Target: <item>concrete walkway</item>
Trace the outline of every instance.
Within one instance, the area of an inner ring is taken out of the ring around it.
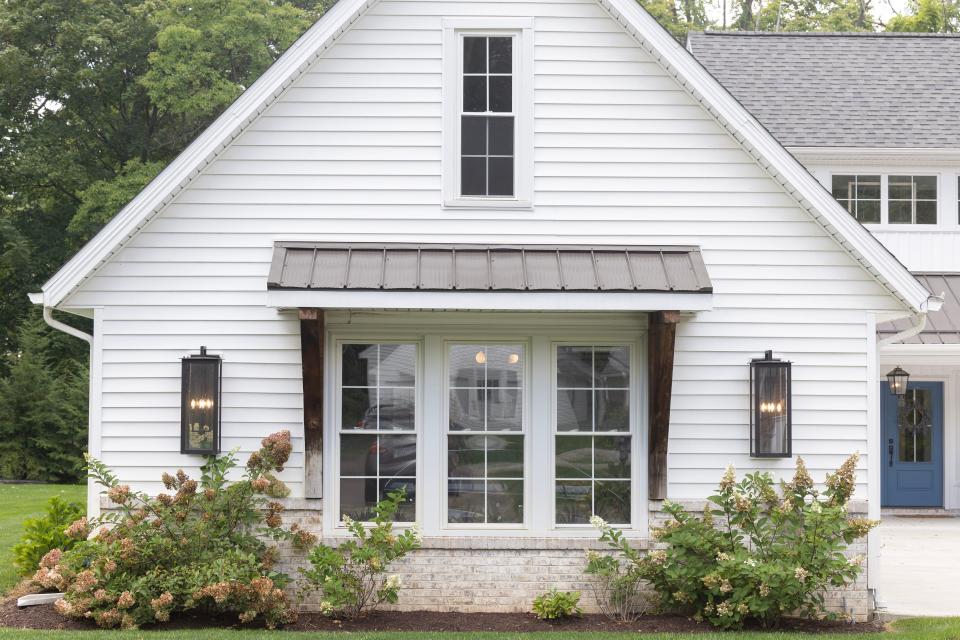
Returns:
[[[957,584],[960,573],[960,517],[929,518],[923,517],[903,517],[884,515],[877,531],[880,544],[880,565],[877,585],[878,597],[884,613],[895,615],[926,616],[960,616],[960,589]]]

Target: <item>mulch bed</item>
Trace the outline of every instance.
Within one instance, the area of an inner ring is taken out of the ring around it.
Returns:
[[[358,621],[335,621],[316,613],[303,613],[295,624],[283,628],[289,631],[353,631],[467,632],[482,631],[505,632],[560,631],[627,631],[689,633],[703,633],[715,631],[709,624],[695,622],[685,617],[652,615],[644,616],[632,623],[618,623],[598,615],[585,615],[579,618],[552,622],[538,620],[533,614],[515,613],[397,612],[380,611]],[[18,608],[14,597],[0,603],[0,627],[32,629],[61,629],[86,630],[96,628],[91,622],[69,619],[58,614],[51,604]],[[776,631],[797,631],[811,633],[857,633],[883,631],[882,625],[874,624],[853,624],[831,621],[816,621],[789,619]],[[211,627],[237,627],[236,618],[180,617],[163,626],[164,629],[185,629]]]

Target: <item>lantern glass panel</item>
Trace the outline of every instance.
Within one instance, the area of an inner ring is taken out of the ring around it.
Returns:
[[[214,453],[218,452],[220,403],[219,383],[220,363],[219,358],[188,358],[184,360],[182,386],[183,392],[183,421],[182,448],[184,452],[201,453]]]
[[[752,455],[758,457],[789,457],[791,453],[790,414],[790,389],[789,362],[754,362],[753,432]]]

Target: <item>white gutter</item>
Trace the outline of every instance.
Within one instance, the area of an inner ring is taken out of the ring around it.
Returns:
[[[43,318],[47,325],[55,329],[75,337],[82,339],[92,346],[93,342],[93,336],[62,322],[61,322],[52,317],[52,308],[44,305],[44,298],[42,293],[30,293],[28,296],[31,302],[39,305],[43,305]]]

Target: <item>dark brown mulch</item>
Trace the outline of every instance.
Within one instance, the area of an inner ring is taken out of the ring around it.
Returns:
[[[649,615],[631,623],[618,623],[598,615],[589,615],[562,621],[549,622],[539,620],[531,614],[514,613],[396,612],[381,611],[357,621],[335,621],[316,613],[302,613],[296,623],[284,628],[291,631],[462,631],[526,632],[531,631],[625,631],[699,633],[714,631],[708,624],[695,622],[685,617]],[[95,626],[90,622],[65,618],[57,613],[51,604],[18,609],[15,597],[0,602],[0,627],[35,629],[91,629]],[[870,632],[883,630],[880,625],[789,619],[777,630],[816,633]],[[212,619],[207,617],[178,617],[162,628],[169,629],[183,629],[209,627],[237,627],[235,618]]]

